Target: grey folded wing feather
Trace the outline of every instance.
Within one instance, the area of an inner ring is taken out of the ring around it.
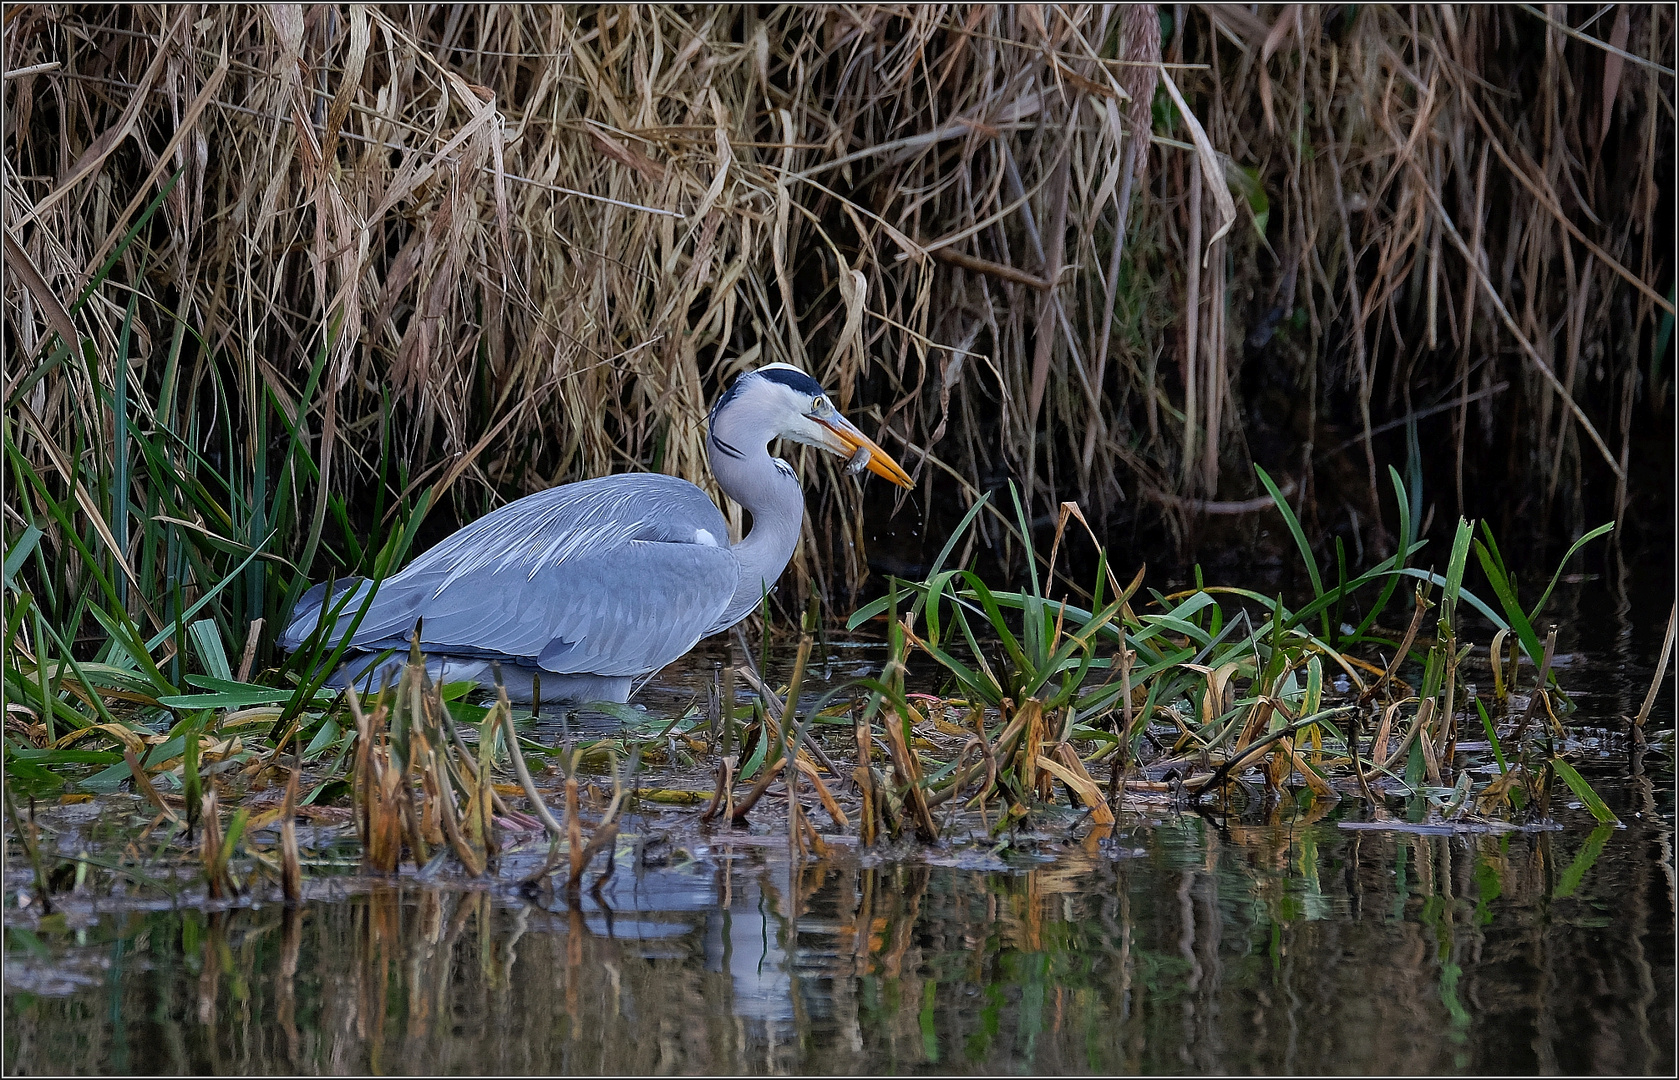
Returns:
[[[655,670],[686,652],[716,622],[738,585],[738,565],[727,545],[727,526],[717,508],[693,484],[663,475],[635,474],[599,478],[548,490],[504,506],[441,542],[380,586],[350,644],[360,650],[404,647],[417,620],[422,620],[422,649],[519,660],[557,672],[623,676]],[[281,642],[294,649],[319,621],[324,589],[305,594],[315,603],[300,603]],[[330,641],[346,633],[370,585],[361,581],[338,617]]]

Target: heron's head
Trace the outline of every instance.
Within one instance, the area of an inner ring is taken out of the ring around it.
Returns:
[[[765,442],[778,437],[820,448],[846,458],[853,458],[861,450],[868,450],[866,469],[906,489],[914,486],[908,475],[883,449],[838,412],[829,396],[815,380],[790,364],[769,364],[739,377],[713,408],[708,422],[715,441],[727,452],[729,438],[762,438]]]

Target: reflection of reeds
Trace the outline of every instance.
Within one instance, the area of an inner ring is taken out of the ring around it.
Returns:
[[[1181,1072],[1185,1055],[1203,1072],[1482,1072],[1545,1059],[1564,1069],[1664,1074],[1671,1052],[1663,954],[1648,951],[1672,922],[1664,867],[1635,850],[1664,836],[1659,824],[1596,832],[1454,837],[1344,831],[1287,803],[1209,834],[1195,818],[1173,818],[1128,838],[1149,854],[1125,859],[1067,844],[1054,863],[991,873],[858,857],[836,846],[829,860],[803,860],[788,880],[780,857],[755,872],[723,836],[709,874],[682,873],[685,897],[706,889],[704,910],[659,911],[659,890],[643,893],[639,916],[693,929],[649,944],[576,910],[552,913],[504,892],[375,883],[369,891],[289,910],[138,910],[86,929],[97,956],[105,926],[124,943],[120,962],[76,994],[9,996],[7,1024],[21,1071],[83,1074],[116,1071],[120,1049],[155,1020],[160,999],[185,1016],[181,1038],[159,1039],[147,1058],[167,1073],[518,1072],[656,1075],[661,1063],[706,1075],[776,1069],[868,1075],[890,1060],[925,1071],[954,1066],[1000,1074],[1019,1064],[1026,1039],[1039,1072]],[[742,992],[764,988],[750,961],[763,955],[767,974],[787,957],[802,1004],[771,1029],[752,1015]],[[1513,1014],[1530,1017],[1517,1049],[1473,1034]],[[732,959],[749,973],[745,987],[731,973],[714,931],[724,911],[735,924]],[[1290,1039],[1312,1021],[1334,1039]],[[1474,1022],[1464,1034],[1456,1001]]]
[[[295,820],[300,778],[300,771],[295,766],[289,774],[281,813],[281,879],[283,895],[289,904],[294,904],[302,899],[302,867],[296,832]]]

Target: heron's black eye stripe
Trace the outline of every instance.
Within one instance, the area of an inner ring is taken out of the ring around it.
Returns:
[[[710,441],[715,447],[727,455],[734,458],[739,459],[743,457],[742,452],[717,436],[714,431],[709,432]]]

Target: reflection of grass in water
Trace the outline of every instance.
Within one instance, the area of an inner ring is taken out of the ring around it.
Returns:
[[[969,1035],[965,1048],[969,1061],[981,1061],[987,1058],[993,1042],[1001,1032],[1001,1015],[1006,1002],[1003,987],[992,981],[981,990],[986,1003],[980,1011],[978,1029]]]
[[[1587,839],[1569,866],[1559,878],[1553,898],[1560,899],[1572,896],[1580,886],[1586,875],[1597,861],[1615,828],[1607,822],[1598,826]]]
[[[1180,1000],[1189,993],[1188,978],[1194,967],[1193,961],[1176,952],[1167,952],[1138,948],[1133,953],[1136,965],[1137,978],[1157,1005],[1171,1004]]]
[[[918,1016],[918,1021],[923,1041],[923,1057],[930,1063],[937,1064],[940,1060],[940,1051],[935,1025],[935,1001],[938,984],[936,980],[928,980],[923,988],[922,1008]]]
[[[1442,965],[1440,979],[1441,999],[1449,1014],[1451,1023],[1446,1035],[1451,1041],[1460,1045],[1467,1041],[1471,1018],[1459,998],[1457,990],[1459,981],[1463,973],[1462,968],[1454,962],[1447,961]],[[1460,1055],[1457,1059],[1461,1065],[1466,1059]]]
[[[1037,1040],[1042,1031],[1046,987],[1053,961],[1049,953],[1017,953],[1005,958],[1004,970],[1009,974],[1018,991],[1017,1039],[1023,1038],[1024,1044],[1019,1050],[1029,1068],[1034,1060]]]
[[[1502,881],[1498,868],[1491,862],[1482,858],[1477,858],[1475,877],[1477,889],[1477,902],[1475,914],[1477,923],[1483,926],[1490,925],[1494,918],[1493,904],[1502,893]],[[1507,838],[1501,838],[1501,843],[1507,843]]]
[[[828,861],[824,887],[805,910],[821,914],[800,929],[799,991],[815,1006],[781,1045],[798,1045],[805,1066],[901,1072],[926,1059],[928,1019],[947,1065],[955,1054],[990,1071],[1014,1071],[1030,1052],[1040,1071],[1086,1064],[1093,1072],[1167,1071],[1184,1048],[1232,1071],[1280,1071],[1288,1020],[1308,1017],[1338,1054],[1362,1031],[1354,1060],[1370,1071],[1436,1070],[1459,1052],[1489,1068],[1494,1044],[1457,1043],[1451,1001],[1482,1024],[1533,998],[1532,970],[1507,951],[1541,933],[1557,969],[1582,972],[1581,1000],[1560,981],[1546,992],[1546,1008],[1636,1008],[1637,997],[1602,996],[1599,978],[1631,979],[1632,953],[1581,929],[1578,901],[1544,911],[1544,873],[1522,875],[1540,847],[1532,836],[1508,837],[1516,875],[1498,901],[1499,932],[1484,934],[1468,891],[1447,899],[1445,883],[1475,877],[1478,860],[1498,854],[1490,840],[1479,852],[1446,838],[1421,838],[1438,863],[1439,894],[1400,928],[1345,916],[1349,880],[1326,869],[1352,857],[1353,836],[1319,825],[1320,876],[1340,921],[1282,924],[1249,907],[1223,903],[1233,884],[1266,885],[1249,863],[1287,853],[1287,879],[1299,883],[1293,848],[1233,838],[1207,840],[1220,861],[1195,873],[1192,950],[1204,976],[1191,988],[1179,906],[1170,897],[1183,870],[1164,858],[1093,868],[1080,889],[1036,896],[1042,948],[1024,952],[1004,924],[1027,915],[1004,905],[992,919],[985,897],[1033,897],[1028,875],[935,870],[919,903],[900,893],[914,890],[917,868],[861,868],[844,852]],[[355,1009],[374,1007],[387,1018],[382,1051],[388,1064],[493,1052],[504,1032],[553,1031],[521,1048],[537,1061],[594,1062],[616,1042],[627,1056],[638,1044],[634,1017],[655,1016],[688,1033],[722,1018],[723,1046],[734,1048],[733,1022],[705,968],[701,935],[680,936],[686,959],[637,962],[635,943],[569,924],[563,904],[548,910],[475,892],[437,892],[412,882],[341,902],[296,910],[304,952],[291,970],[305,1062],[326,1063],[328,1052],[357,1054],[375,1033],[356,1034]],[[67,923],[49,933],[46,948],[106,956],[116,938],[127,939],[125,967],[89,984],[102,1017],[114,1006],[131,1030],[144,1031],[161,998],[190,1018],[208,996],[221,1016],[244,993],[255,1024],[190,1025],[185,1054],[203,1055],[212,1039],[224,1054],[249,1053],[253,1062],[283,1063],[284,1040],[255,1038],[280,1001],[290,914],[273,906],[216,913],[143,911],[92,924],[83,947]],[[45,1016],[84,1025],[85,1045],[99,1048],[114,1029],[85,1029],[89,997],[8,1004],[10,1022],[27,1006],[38,1046],[49,1045]],[[1387,851],[1361,836],[1364,901],[1377,913],[1394,888]],[[1358,986],[1378,993],[1389,1021],[1374,1033],[1333,1007]],[[856,940],[849,922],[883,915],[890,925],[863,957],[828,942]],[[1386,1034],[1421,1039],[1383,1069],[1374,1067],[1365,1044]],[[854,1021],[833,1005],[856,999],[860,1053],[825,1041]],[[915,910],[901,964],[888,973],[899,937],[895,921]],[[1435,947],[1412,968],[1407,947],[1420,930]],[[561,977],[584,1004],[573,1024],[565,1014]],[[1300,1071],[1334,1071],[1320,1051],[1297,1061]],[[885,905],[863,910],[853,874]],[[1623,919],[1610,931],[1618,937],[1650,930]],[[580,959],[569,969],[563,956],[575,940]],[[1227,1034],[1239,1029],[1255,1036],[1236,1045]],[[1579,1049],[1562,1047],[1564,1064],[1578,1060]],[[742,1062],[763,1049],[749,1040]],[[1185,1027],[1186,1003],[1199,1022]],[[338,1031],[338,1043],[312,1034]],[[622,999],[625,1017],[606,1005]]]
[[[1457,945],[1450,920],[1447,915],[1448,906],[1454,902],[1440,895],[1432,895],[1424,902],[1419,918],[1423,924],[1434,930],[1438,940],[1437,957],[1439,964],[1439,991],[1440,999],[1448,1014],[1450,1022],[1446,1035],[1453,1043],[1461,1045],[1467,1040],[1471,1017],[1459,998],[1457,991],[1463,968],[1455,960]]]

